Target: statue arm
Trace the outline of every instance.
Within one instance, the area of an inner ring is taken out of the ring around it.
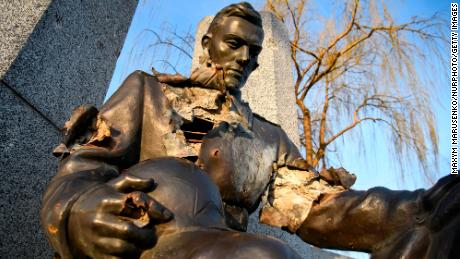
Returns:
[[[306,219],[297,231],[297,235],[307,242],[320,247],[371,252],[382,245],[392,239],[411,229],[416,223],[416,216],[419,211],[418,201],[423,193],[423,190],[411,191],[394,191],[381,187],[377,187],[364,191],[348,190],[336,193],[327,193],[320,196],[319,201],[314,203]]]
[[[278,169],[278,175],[291,176],[298,174],[295,178],[309,183],[304,188],[307,194],[302,198],[308,204],[293,208],[288,201],[299,195],[305,195],[294,186],[292,191],[289,186],[289,177],[283,177],[283,184],[278,186],[276,178],[273,186],[271,203],[262,210],[261,221],[274,226],[284,226],[307,242],[320,247],[371,252],[400,237],[405,233],[412,231],[419,220],[419,216],[421,212],[420,203],[424,196],[425,190],[409,191],[394,191],[380,187],[370,189],[366,191],[348,190],[357,178],[341,168],[324,170],[319,173],[315,172],[300,155],[297,148],[280,128],[280,158],[277,165],[286,166],[290,169]],[[296,221],[302,218],[296,213],[292,214],[289,220],[285,216],[300,208],[303,213],[309,213],[300,221]]]
[[[138,162],[142,151],[140,146],[143,126],[154,121],[154,115],[144,116],[143,111],[154,108],[154,102],[159,100],[164,106],[156,105],[161,108],[165,106],[161,96],[157,93],[162,90],[154,78],[146,76],[143,72],[133,72],[102,108],[100,112],[96,112],[92,118],[79,119],[86,116],[79,114],[73,114],[66,126],[67,130],[64,143],[60,145],[59,151],[62,159],[57,174],[49,184],[43,197],[43,202],[41,212],[41,222],[49,241],[59,255],[66,258],[76,253],[70,249],[75,246],[69,243],[70,229],[68,225],[70,215],[75,211],[74,206],[82,195],[88,194],[101,187],[112,190],[111,197],[122,198],[112,186],[107,186],[107,182],[119,176],[119,170],[129,167]],[[163,155],[161,150],[147,150],[150,155]],[[153,136],[156,132],[154,128],[150,127]],[[147,147],[152,146],[162,146],[148,143]],[[147,186],[151,183],[144,181]]]
[[[442,178],[430,190],[402,191],[395,191],[380,187],[372,188],[366,191],[357,191],[349,189],[357,178],[342,168],[322,170],[319,174],[310,168],[304,160],[288,155],[285,160],[286,167],[279,167],[266,203],[261,211],[260,218],[261,222],[274,226],[283,227],[296,234],[306,242],[324,248],[351,250],[371,252],[375,255],[384,255],[392,258],[396,252],[401,257],[409,255],[416,258],[425,253],[429,246],[432,251],[440,251],[444,249],[433,249],[436,245],[440,246],[453,245],[441,242],[437,244],[431,244],[433,229],[442,229],[457,218],[460,205],[458,195],[460,188],[460,177],[452,175]],[[288,148],[279,148],[286,154],[296,154],[295,150],[287,153]],[[287,141],[281,141],[281,145],[289,146]],[[298,182],[305,183],[299,188]],[[418,227],[422,225],[427,228]]]
[[[63,258],[69,258],[73,256],[68,241],[68,221],[72,206],[78,199],[82,195],[86,192],[93,189],[117,175],[116,171],[108,172],[93,170],[88,171],[76,172],[62,176],[58,173],[52,180],[48,186],[44,194],[40,217],[46,235],[50,243],[57,253]]]
[[[106,147],[90,144],[88,137],[91,133],[91,126],[96,119],[97,111],[94,107],[80,106],[74,112],[69,120],[64,127],[66,131],[61,144],[54,150],[54,154],[61,157],[57,174],[48,185],[44,194],[40,216],[41,222],[47,237],[52,246],[60,257],[65,258],[72,257],[73,253],[68,240],[68,221],[73,205],[84,193],[88,192],[115,177],[119,175],[117,167],[100,159],[101,155],[110,153]]]
[[[454,256],[456,241],[459,237],[458,231],[453,231],[460,226],[459,214],[460,208],[460,177],[456,175],[449,175],[440,179],[434,186],[427,190],[405,191],[394,191],[380,187],[370,189],[366,191],[356,191],[352,190],[322,195],[317,203],[312,206],[310,213],[296,233],[305,241],[321,247],[372,252],[372,256],[386,258],[423,258],[449,258]]]

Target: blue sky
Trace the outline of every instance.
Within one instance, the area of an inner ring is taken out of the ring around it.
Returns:
[[[168,55],[170,62],[186,73],[190,68],[191,60],[184,55],[180,56],[165,53],[165,49],[152,45],[156,38],[152,31],[165,35],[172,31],[176,31],[180,35],[187,33],[194,34],[198,22],[205,16],[214,14],[223,7],[236,1],[222,0],[218,1],[212,0],[191,1],[181,0],[140,0],[117,65],[108,92],[108,97],[119,86],[124,78],[136,69],[147,71],[153,66],[159,71],[174,72],[161,61]],[[393,189],[410,189],[425,188],[431,186],[421,178],[422,172],[416,172],[417,166],[412,167],[414,171],[402,182],[398,170],[387,151],[388,142],[383,136],[384,132],[378,131],[373,134],[364,134],[369,152],[364,153],[360,151],[359,147],[346,137],[341,140],[342,157],[336,166],[342,166],[357,175],[358,179],[355,185],[355,189],[367,189],[374,186],[383,186]],[[450,96],[449,73],[444,75],[435,75],[436,79],[433,89],[436,93],[437,98],[430,100],[437,118],[437,125],[440,143],[440,171],[436,173],[438,178],[449,173],[450,139],[449,130]],[[450,1],[409,0],[411,1],[389,1],[389,9],[398,21],[404,21],[413,16],[430,16],[435,12],[440,12],[448,21],[449,17]],[[255,1],[248,1],[258,9],[262,7],[263,1],[257,0]],[[328,12],[328,6],[316,6],[318,12]],[[448,59],[450,51],[447,47],[443,54]],[[364,132],[369,128],[363,128]]]

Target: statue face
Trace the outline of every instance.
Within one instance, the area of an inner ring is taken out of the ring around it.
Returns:
[[[251,72],[257,67],[257,58],[262,49],[263,33],[263,29],[256,25],[242,18],[230,16],[224,18],[221,24],[212,31],[212,36],[203,40],[204,47],[208,49],[211,60],[223,68],[225,86],[230,89],[235,89],[243,86]]]

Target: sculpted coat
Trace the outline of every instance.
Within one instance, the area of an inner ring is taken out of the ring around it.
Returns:
[[[247,219],[247,210],[252,210],[269,183],[274,162],[280,165],[293,164],[301,158],[296,148],[279,127],[266,121],[260,117],[254,116],[246,104],[240,103],[235,99],[227,98],[218,90],[182,87],[174,87],[159,83],[155,77],[139,71],[130,75],[122,85],[99,111],[89,116],[87,110],[77,109],[70,121],[74,125],[67,125],[69,131],[78,131],[78,137],[74,137],[64,146],[56,151],[62,158],[57,174],[48,187],[44,196],[41,220],[46,229],[48,238],[62,258],[73,254],[72,249],[78,241],[71,242],[67,237],[76,235],[66,231],[80,232],[76,226],[67,226],[73,205],[78,199],[119,176],[122,171],[144,160],[162,157],[182,157],[194,161],[199,154],[187,141],[180,127],[187,120],[180,116],[166,96],[165,92],[177,99],[173,91],[183,92],[179,99],[191,101],[184,92],[193,95],[192,91],[206,92],[215,98],[208,107],[203,108],[204,104],[198,102],[196,107],[188,106],[197,118],[201,117],[210,121],[214,116],[215,130],[210,130],[208,146],[215,146],[222,153],[226,153],[226,167],[218,166],[217,170],[208,170],[211,178],[216,180],[224,201],[231,205],[239,205],[243,210],[243,220]],[[220,111],[233,108],[229,118],[224,118]],[[238,223],[243,225],[235,228],[246,228],[246,223]],[[206,167],[212,167],[213,163],[209,162]],[[227,150],[221,148],[227,144]],[[203,98],[203,94],[195,98]],[[244,111],[241,116],[239,109]]]

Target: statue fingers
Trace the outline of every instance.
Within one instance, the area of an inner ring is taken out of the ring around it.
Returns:
[[[149,178],[143,178],[124,173],[118,177],[109,181],[107,184],[111,185],[114,188],[121,192],[126,193],[134,191],[140,191],[149,192],[153,190],[155,186],[155,183],[153,179]]]
[[[125,241],[128,249],[129,247],[128,243],[136,244],[136,246],[144,248],[153,246],[156,241],[156,237],[153,228],[143,228],[136,226],[133,221],[136,219],[120,217],[113,215],[108,214],[103,217],[96,219],[93,223],[93,228],[95,231],[97,236],[102,237],[109,237],[114,238]]]
[[[168,222],[174,216],[168,209],[146,193],[140,191],[136,191],[126,194],[121,194],[117,197],[111,197],[103,200],[100,208],[102,212],[133,219],[137,219],[136,224],[143,226],[149,224],[151,219],[156,223]]]
[[[166,222],[172,219],[173,214],[165,207],[146,193],[140,191],[136,191],[126,194],[116,194],[102,200],[101,205],[99,208],[98,216],[109,214],[126,218],[133,220],[135,224],[141,227],[149,224],[151,220],[155,223],[159,223]]]
[[[123,194],[120,194],[117,193],[113,194],[109,197],[105,197],[100,204],[100,206],[98,210],[98,213],[105,214],[109,213],[115,215],[119,215],[122,213],[126,206],[127,200],[127,196]]]
[[[353,184],[354,184],[356,180],[356,176],[355,175],[350,173],[344,169],[342,168],[332,168],[332,167],[328,169],[324,169],[319,173],[319,177],[330,184],[334,186],[341,186],[345,188],[346,189],[350,189]]]
[[[154,199],[151,199],[148,204],[148,213],[151,218],[156,222],[159,223],[166,222],[172,219],[174,214]]]
[[[169,221],[173,216],[172,212],[171,212],[165,207],[153,198],[145,193],[137,191],[127,195],[128,201],[132,203],[131,207],[137,209],[137,214],[143,214],[140,216],[144,216],[143,213],[145,213],[148,215],[149,221],[152,220],[156,223],[160,223]]]
[[[97,258],[135,258],[139,256],[142,251],[141,249],[132,243],[125,240],[113,237],[101,237],[96,240],[95,245],[96,251],[92,257]]]

